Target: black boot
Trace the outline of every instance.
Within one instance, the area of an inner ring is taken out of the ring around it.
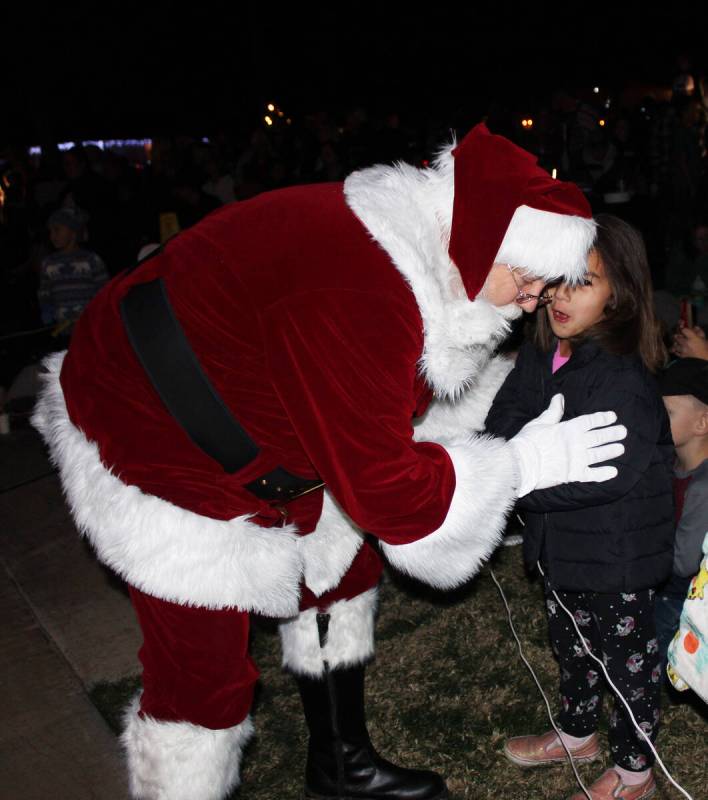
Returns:
[[[447,791],[443,778],[434,772],[399,767],[380,757],[376,752],[369,737],[364,713],[364,666],[330,669],[325,661],[325,675],[318,679],[296,676],[310,736],[306,772],[305,797],[318,800],[440,800],[447,797]]]

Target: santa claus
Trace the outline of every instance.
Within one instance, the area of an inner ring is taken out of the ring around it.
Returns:
[[[434,773],[395,766],[377,755],[367,733],[363,706],[364,664],[373,656],[376,589],[381,570],[380,551],[362,537],[370,532],[393,567],[443,590],[470,579],[498,543],[506,517],[520,494],[571,480],[606,480],[615,468],[590,466],[621,454],[623,430],[610,412],[563,422],[560,400],[510,442],[476,434],[510,365],[492,354],[516,315],[535,309],[546,281],[581,278],[595,233],[589,205],[577,187],[551,179],[529,154],[479,125],[455,148],[446,148],[428,169],[381,165],[355,172],[343,183],[289,188],[223,207],[104,288],[78,322],[68,354],[52,356],[34,420],[50,447],[77,523],[102,560],[126,580],[143,633],[143,690],[126,711],[124,741],[133,797],[154,800],[219,800],[238,783],[242,750],[254,730],[248,713],[258,672],[247,651],[250,613],[280,618],[284,666],[297,678],[310,736],[305,782],[307,797],[429,800],[446,796],[444,780]]]

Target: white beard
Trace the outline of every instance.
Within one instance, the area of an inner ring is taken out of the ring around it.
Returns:
[[[517,319],[523,315],[523,309],[517,302],[513,302],[503,306],[494,306],[495,309],[502,318],[509,321]]]

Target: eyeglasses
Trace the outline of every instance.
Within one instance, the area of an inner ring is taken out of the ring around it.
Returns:
[[[518,282],[514,273],[515,267],[513,267],[509,264],[506,265],[511,274],[518,291],[518,295],[514,298],[514,302],[521,304],[535,300],[538,301],[538,306],[544,306],[550,303],[552,299],[552,297],[546,293],[539,295],[534,295],[523,290],[521,285]]]

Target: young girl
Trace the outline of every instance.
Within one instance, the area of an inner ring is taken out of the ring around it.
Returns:
[[[629,704],[639,724],[653,740],[656,736],[659,717],[660,660],[654,626],[654,590],[671,572],[674,529],[671,472],[672,446],[668,419],[651,373],[664,363],[664,351],[653,314],[650,278],[643,242],[635,230],[616,217],[601,215],[584,282],[578,286],[549,286],[550,304],[538,314],[535,342],[523,344],[515,366],[494,401],[485,425],[491,434],[510,438],[547,407],[553,395],[563,394],[566,418],[612,408],[628,430],[624,454],[610,463],[618,468],[617,476],[602,483],[573,483],[529,493],[518,502],[526,514],[524,558],[531,567],[541,562],[545,580],[550,637],[560,665],[561,710],[557,721],[564,741],[577,761],[591,761],[601,756],[597,732],[603,681],[600,667],[587,656],[568,617],[551,592],[555,589],[596,655],[603,659],[611,678]],[[609,742],[614,765],[591,786],[592,800],[641,800],[655,793],[651,753],[643,738],[636,732],[623,705],[617,701],[609,723]],[[518,766],[531,767],[563,762],[567,756],[553,729],[545,734],[512,738],[505,745],[505,755]]]

